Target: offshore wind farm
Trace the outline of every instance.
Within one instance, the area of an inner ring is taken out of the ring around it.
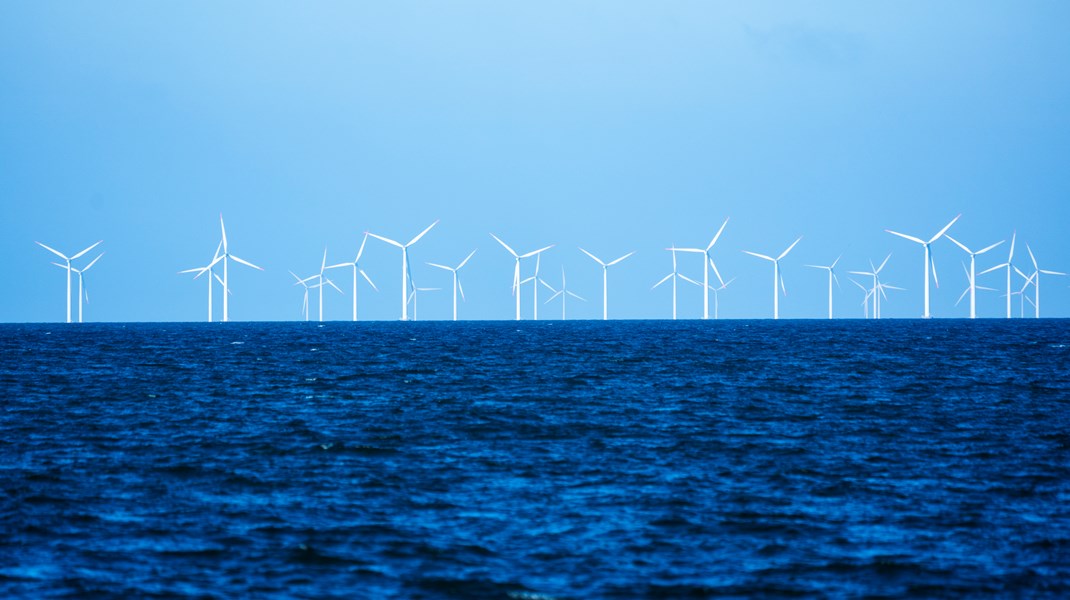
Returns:
[[[350,3],[41,1],[0,5],[0,597],[461,598],[1070,597],[1070,378],[1070,3],[775,2],[489,1]]]

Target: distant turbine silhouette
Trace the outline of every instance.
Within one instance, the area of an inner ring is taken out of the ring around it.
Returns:
[[[727,217],[722,225],[705,249],[693,248],[677,248],[678,252],[699,253],[704,254],[703,285],[703,319],[709,319],[709,291],[712,289],[716,290],[723,289],[726,285],[713,260],[711,253],[714,246],[727,225],[729,219]],[[716,276],[722,287],[720,288],[712,288],[709,279],[709,268],[712,267]]]
[[[1029,245],[1027,243],[1027,250],[1029,254],[1035,270],[1032,276],[1035,294],[1035,301],[1032,303],[1035,310],[1035,318],[1040,319],[1040,274],[1060,276],[1065,276],[1066,273],[1048,270],[1040,269],[1036,259]]]
[[[800,236],[785,250],[777,258],[744,250],[743,252],[750,255],[767,260],[773,263],[774,267],[774,284],[773,288],[774,294],[774,319],[779,319],[779,293],[777,287],[779,283],[780,290],[786,295],[786,290],[780,270],[779,263],[803,238]]]
[[[83,295],[86,303],[89,303],[88,294],[88,288],[83,288],[83,274],[93,266],[104,254],[103,252],[95,258],[86,266],[81,269],[71,267],[70,270],[78,274],[78,322],[83,323]],[[60,268],[67,268],[64,264],[53,262],[54,265]]]
[[[91,250],[102,242],[102,239],[70,257],[69,257],[50,247],[40,242],[35,242],[40,246],[58,256],[66,262],[63,266],[67,271],[66,311],[66,323],[72,323],[71,310],[71,277],[72,267],[71,262],[79,258]]]
[[[410,281],[410,276],[408,272],[409,266],[408,249],[418,241],[436,225],[440,221],[436,220],[428,227],[413,238],[406,244],[372,233],[368,233],[370,236],[395,246],[402,250],[401,294],[401,305],[402,311],[401,320],[408,321],[408,305],[409,301],[408,288]]]
[[[378,289],[364,270],[359,266],[359,262],[365,247],[366,242],[369,234],[365,233],[355,258],[352,262],[345,262],[325,267],[329,270],[330,269],[348,267],[352,267],[353,271],[353,279],[352,290],[353,296],[352,319],[355,323],[358,319],[358,292],[357,288],[358,272],[369,283],[376,292]]]
[[[701,284],[683,275],[678,272],[677,255],[679,249],[674,246],[664,249],[672,252],[672,258],[673,268],[671,272],[652,286],[651,291],[672,278],[672,319],[677,320],[677,280],[682,279],[694,285],[702,287]]]
[[[961,216],[961,214],[953,219],[935,235],[927,241],[911,236],[886,229],[885,231],[891,234],[922,245],[924,248],[925,272],[924,289],[924,301],[923,318],[930,318],[930,307],[929,276],[930,266],[932,270],[932,277],[937,287],[939,287],[934,260],[931,253],[931,245],[947,232],[950,228]]]
[[[986,247],[976,252],[972,251],[963,244],[955,239],[951,235],[946,235],[947,239],[952,242],[970,255],[970,266],[967,271],[968,285],[967,289],[963,296],[968,292],[970,296],[970,319],[976,319],[976,275],[976,256],[985,253],[1002,244],[1003,240]],[[956,305],[963,300],[961,296]]]
[[[812,265],[804,265],[811,268],[822,269],[828,271],[829,276],[828,283],[828,318],[833,320],[833,291],[832,287],[834,279],[837,287],[840,287],[839,281],[835,274],[834,270],[836,265],[842,256],[841,254],[830,266]]]
[[[516,321],[521,320],[520,275],[520,263],[522,259],[538,255],[555,246],[552,244],[544,247],[524,254],[519,254],[515,251],[507,244],[493,233],[489,234],[514,257],[514,272],[512,286],[512,292],[515,297],[516,309]]]
[[[566,320],[566,296],[571,296],[581,301],[586,301],[585,299],[567,289],[565,273],[564,267],[562,267],[562,282],[560,290],[555,290],[548,284],[541,282],[553,292],[549,299],[546,300],[546,304],[552,301],[557,297],[561,297],[562,309],[562,321]]]
[[[458,274],[459,270],[464,267],[476,252],[476,250],[474,250],[455,267],[449,267],[444,265],[433,263],[426,263],[431,266],[451,272],[453,285],[453,320],[457,322],[457,295],[459,291],[463,301],[464,297],[463,287],[460,282]]]
[[[231,259],[239,263],[261,271],[263,271],[262,268],[229,253],[228,246],[228,242],[222,214],[220,214],[220,220],[222,239],[222,256],[224,273],[222,283],[224,289],[223,302],[223,322],[229,321],[229,275],[228,277],[229,269],[228,264]]]
[[[578,248],[585,254],[597,262],[602,266],[603,274],[603,320],[608,320],[608,298],[607,275],[608,267],[612,266],[619,263],[634,254],[634,251],[620,257],[607,263],[586,250]]]
[[[207,304],[207,318],[208,322],[213,322],[213,288],[215,284],[216,276],[212,268],[224,258],[220,253],[222,246],[222,241],[220,241],[215,252],[213,259],[207,266],[183,270],[178,272],[179,274],[192,273],[196,273],[193,279],[197,279],[203,274],[208,273],[207,281],[208,285]]]
[[[1012,297],[1014,294],[1011,287],[1011,276],[1013,267],[1013,260],[1016,237],[1016,230],[1012,236],[1008,258],[1006,262],[987,269],[977,275],[984,275],[1002,268],[1006,268],[1006,319],[1012,318]]]

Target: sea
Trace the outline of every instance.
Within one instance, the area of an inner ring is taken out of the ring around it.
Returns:
[[[1070,321],[1016,320],[659,321],[108,324],[0,324],[0,598],[609,598],[1070,597]]]

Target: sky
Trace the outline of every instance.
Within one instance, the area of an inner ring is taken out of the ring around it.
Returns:
[[[419,320],[451,317],[450,275],[425,263],[456,264],[477,248],[461,275],[467,300],[458,307],[461,319],[513,319],[512,257],[489,236],[492,232],[521,253],[554,243],[540,261],[540,275],[557,288],[564,268],[570,289],[588,301],[568,304],[569,318],[601,318],[601,269],[579,246],[608,261],[635,250],[636,254],[608,270],[610,318],[671,318],[672,289],[650,287],[673,269],[669,246],[705,246],[726,218],[730,220],[712,253],[723,276],[734,282],[719,295],[721,318],[766,318],[772,315],[772,265],[742,250],[775,255],[803,236],[782,264],[786,295],[780,299],[780,318],[823,318],[827,312],[827,275],[805,264],[829,264],[842,254],[834,300],[836,317],[862,317],[862,293],[846,278],[891,255],[881,279],[906,290],[888,292],[883,317],[922,316],[922,247],[884,232],[889,228],[927,239],[961,213],[950,234],[975,250],[1018,233],[1014,261],[1032,273],[1026,242],[1044,269],[1070,272],[1070,5],[1065,2],[661,2],[545,0],[538,2],[44,2],[0,2],[0,322],[64,321],[66,276],[36,240],[71,255],[102,238],[103,258],[84,276],[90,294],[84,319],[95,322],[196,321],[207,318],[207,283],[177,272],[209,263],[220,239],[219,216],[225,217],[230,251],[265,270],[230,265],[230,317],[235,321],[300,320],[302,293],[289,273],[316,275],[326,247],[328,264],[353,260],[365,231],[404,241],[440,220],[410,251],[416,286],[443,288],[419,297]],[[380,291],[360,285],[360,318],[395,321],[401,314],[400,250],[371,239],[360,262]],[[932,245],[940,282],[931,299],[935,317],[967,317],[965,253],[945,239]],[[1042,315],[1070,317],[1070,277],[1043,276]],[[328,271],[346,295],[328,289],[324,319],[351,319],[350,271]],[[1004,276],[990,273],[978,282],[1002,291],[978,292],[978,315],[997,318],[1005,312]],[[679,318],[702,316],[701,288],[680,284]],[[701,256],[680,255],[679,272],[701,281]],[[978,271],[1007,260],[1007,243],[977,258]],[[560,306],[542,289],[538,317],[560,318]],[[532,289],[523,288],[522,316],[532,318]]]

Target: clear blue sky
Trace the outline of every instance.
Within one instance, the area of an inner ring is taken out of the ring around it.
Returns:
[[[1018,264],[1028,265],[1023,242],[1030,244],[1045,268],[1070,271],[1070,4],[1063,2],[832,2],[820,4],[772,2],[568,2],[4,2],[0,13],[0,321],[56,321],[64,319],[64,276],[34,239],[72,253],[102,237],[106,256],[88,273],[90,321],[175,321],[204,319],[205,286],[175,272],[208,262],[218,239],[218,214],[225,213],[232,253],[265,267],[264,272],[232,269],[232,320],[296,320],[302,297],[286,270],[313,274],[326,244],[332,263],[352,258],[364,230],[406,240],[437,218],[442,221],[412,252],[418,285],[449,288],[448,274],[424,266],[425,260],[455,264],[474,248],[480,249],[463,273],[468,298],[462,317],[512,319],[512,258],[487,235],[493,231],[522,252],[555,242],[541,266],[555,284],[564,264],[572,288],[590,301],[570,305],[570,317],[600,317],[601,270],[577,246],[609,259],[635,249],[638,253],[610,271],[611,317],[668,318],[671,291],[649,288],[672,268],[668,245],[705,245],[725,217],[732,218],[715,252],[724,276],[739,278],[722,296],[723,317],[765,317],[771,314],[771,266],[740,251],[777,254],[800,234],[805,238],[783,263],[789,296],[781,300],[781,317],[822,317],[826,306],[824,274],[801,265],[830,262],[842,253],[841,269],[860,269],[892,252],[885,280],[905,288],[884,305],[884,316],[921,316],[922,249],[883,232],[888,227],[927,238],[958,213],[964,213],[951,234],[978,248],[1019,231]],[[370,241],[364,266],[383,291],[361,290],[362,318],[399,318],[399,251]],[[966,316],[968,306],[952,306],[966,283],[962,251],[942,240],[934,246],[942,286],[932,297],[935,316]],[[1070,317],[1070,277],[1042,281],[1044,315]],[[845,280],[835,299],[839,316],[861,316],[861,294]],[[445,319],[450,313],[445,290],[420,300],[420,317]],[[680,316],[700,316],[700,290],[681,287]],[[350,298],[331,293],[326,302],[328,319],[348,319]],[[1003,299],[991,292],[978,300],[981,316],[1000,316]],[[700,259],[683,256],[681,271],[700,278]],[[1003,246],[978,262],[982,268],[1007,257]],[[553,305],[540,307],[540,317],[560,314]]]

